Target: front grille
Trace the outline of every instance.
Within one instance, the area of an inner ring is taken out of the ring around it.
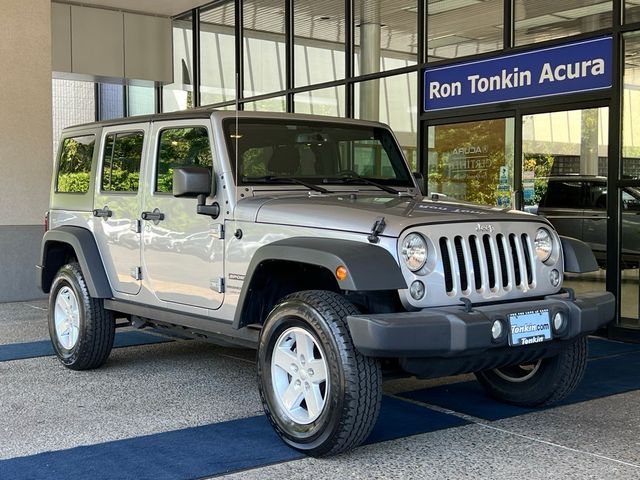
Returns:
[[[438,243],[443,266],[445,288],[448,295],[461,295],[468,296],[475,292],[484,295],[488,293],[510,292],[514,289],[526,291],[532,288],[534,280],[534,271],[530,249],[530,239],[528,234],[501,233],[493,234],[486,233],[481,235],[455,236],[453,240],[445,236],[440,237]]]

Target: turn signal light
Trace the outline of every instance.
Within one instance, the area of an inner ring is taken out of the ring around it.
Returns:
[[[341,281],[345,280],[347,278],[348,272],[345,266],[337,266],[335,274],[337,279]]]

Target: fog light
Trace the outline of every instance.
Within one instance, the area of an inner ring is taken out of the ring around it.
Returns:
[[[550,271],[550,281],[553,287],[557,287],[559,285],[560,281],[560,274],[558,270],[554,269]]]
[[[565,319],[564,315],[560,312],[558,312],[554,315],[553,322],[553,327],[556,332],[560,331],[564,328],[565,324]]]
[[[425,286],[422,281],[416,280],[411,284],[410,289],[410,293],[413,299],[417,300],[421,300],[424,297],[425,293]]]
[[[503,325],[501,321],[499,320],[495,320],[492,327],[491,333],[494,340],[498,340],[502,335],[503,331]]]

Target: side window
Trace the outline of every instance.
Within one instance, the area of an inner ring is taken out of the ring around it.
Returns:
[[[173,169],[178,167],[191,166],[201,166],[212,167],[212,158],[207,129],[203,127],[187,127],[183,128],[174,128],[162,130],[160,134],[156,173],[156,181],[155,192],[168,193],[172,192]]]
[[[583,208],[583,203],[582,199],[583,195],[583,185],[581,182],[559,181],[549,181],[547,190],[540,202],[540,207],[561,208],[573,208],[578,209]]]
[[[125,132],[121,133],[113,133],[106,136],[103,154],[103,161],[101,183],[102,191],[109,192],[137,192],[139,185],[139,176],[142,154],[144,138],[143,132]]]
[[[606,209],[607,197],[607,189],[606,184],[602,183],[586,183],[586,202],[585,206],[589,209],[598,209],[602,210]]]
[[[629,188],[622,191],[622,206],[623,210],[640,211],[640,193],[637,189],[633,188]]]
[[[55,191],[59,193],[85,193],[89,191],[90,176],[95,140],[95,135],[82,136],[69,138],[64,140],[59,161]]]

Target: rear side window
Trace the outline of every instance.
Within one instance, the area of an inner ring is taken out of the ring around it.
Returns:
[[[583,186],[582,182],[563,181],[549,181],[547,190],[540,202],[540,207],[565,208],[574,208],[576,209],[583,208]]]
[[[585,208],[594,209],[606,209],[607,187],[605,183],[593,183],[589,182],[591,183],[586,183],[586,197]]]
[[[123,132],[108,134],[105,140],[105,145],[103,155],[103,162],[101,183],[102,191],[113,192],[138,192],[140,166],[142,155],[144,136],[143,132]]]
[[[162,130],[160,134],[156,173],[156,192],[165,193],[172,193],[173,169],[186,166],[197,166],[212,167],[212,158],[207,129],[203,127],[187,127],[183,128],[174,128]]]
[[[89,189],[90,177],[95,141],[95,135],[82,136],[67,138],[64,140],[59,161],[55,191],[59,193],[86,193]]]

